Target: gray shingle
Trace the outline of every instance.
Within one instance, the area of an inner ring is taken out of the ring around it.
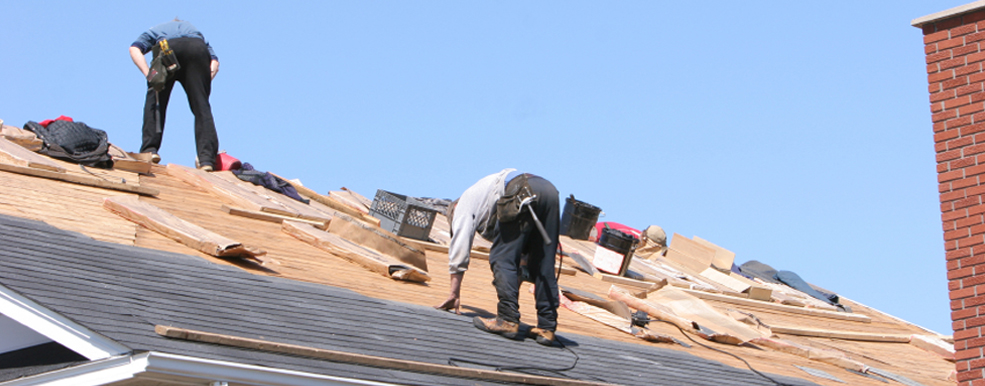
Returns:
[[[568,367],[575,361],[572,352],[578,355],[577,367],[562,374],[571,378],[631,385],[772,385],[748,370],[738,369],[681,352],[648,345],[625,343],[569,334],[563,336],[571,351],[541,346],[530,340],[515,342],[475,330],[470,318],[423,307],[365,297],[349,290],[279,278],[259,276],[194,257],[100,242],[38,222],[0,215],[0,283],[100,334],[138,351],[158,351],[213,359],[263,365],[301,371],[411,384],[435,385],[493,384],[461,378],[373,368],[279,354],[164,338],[153,332],[156,324],[355,353],[447,365],[450,357],[509,366]],[[813,385],[804,380],[773,376],[795,385]],[[528,371],[533,374],[558,376],[550,372]]]

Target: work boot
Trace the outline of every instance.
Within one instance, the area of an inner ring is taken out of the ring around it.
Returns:
[[[545,330],[538,328],[531,328],[530,332],[528,333],[528,337],[536,338],[537,343],[546,346],[553,346],[555,339],[555,335],[554,331],[549,330]]]
[[[481,330],[503,336],[509,339],[517,339],[519,332],[519,327],[518,323],[511,322],[498,318],[483,318],[476,316],[473,320],[474,326]]]

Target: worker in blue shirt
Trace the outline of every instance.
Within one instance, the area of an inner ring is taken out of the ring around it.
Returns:
[[[180,82],[187,96],[195,121],[194,131],[197,150],[196,166],[203,170],[212,171],[218,150],[218,139],[209,99],[212,81],[219,69],[218,57],[200,32],[191,23],[177,19],[155,26],[140,35],[129,47],[130,57],[146,79],[150,69],[144,55],[153,50],[154,58],[160,54],[159,41],[166,39],[177,60],[180,67],[166,82],[163,90],[156,92],[148,86],[144,110],[142,143],[140,152],[143,157],[156,163],[161,160],[158,154],[161,144],[168,100],[175,81]]]

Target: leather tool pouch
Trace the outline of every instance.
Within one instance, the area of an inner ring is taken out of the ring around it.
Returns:
[[[532,191],[528,182],[528,178],[526,174],[522,174],[511,180],[507,185],[503,195],[496,203],[496,215],[499,221],[503,223],[507,223],[515,221],[519,218],[521,210],[520,205],[523,200],[532,196]]]
[[[148,84],[156,91],[162,91],[168,79],[172,77],[180,68],[180,66],[174,53],[170,48],[166,39],[162,39],[158,44],[153,47],[154,57],[151,63],[147,78]]]

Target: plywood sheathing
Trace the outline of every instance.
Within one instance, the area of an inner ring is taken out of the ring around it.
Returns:
[[[103,199],[110,196],[128,194],[114,191],[0,171],[0,213],[42,221],[58,228],[79,232],[96,240],[129,245],[133,245],[136,237],[136,225],[104,210],[102,206]]]
[[[298,180],[288,180],[282,177],[278,176],[292,185],[298,192],[302,196],[318,204],[323,205],[333,211],[340,212],[378,227],[381,221],[340,201],[335,198],[325,195],[319,194],[313,190],[306,187]]]
[[[346,215],[339,215],[329,224],[328,232],[332,233],[356,243],[380,252],[397,260],[415,267],[425,272],[428,271],[427,261],[424,251],[415,248],[399,240],[397,236],[384,230],[361,223]]]
[[[394,257],[349,240],[338,235],[317,229],[310,225],[288,220],[282,223],[282,230],[300,240],[362,266],[381,275],[397,280],[403,280],[423,283],[430,280],[429,274],[411,265],[402,262]],[[333,223],[343,222],[337,218]]]
[[[20,128],[3,124],[1,119],[0,121],[0,137],[6,138],[12,142],[21,146],[30,151],[35,152],[39,151],[42,147],[43,143],[34,133]]]
[[[250,246],[210,231],[178,217],[147,202],[142,202],[136,197],[131,196],[127,197],[109,197],[104,200],[104,208],[127,219],[182,243],[192,248],[216,257],[240,257],[255,260],[262,264],[269,261],[261,256],[267,253],[256,247]]]
[[[240,267],[256,274],[276,276],[346,288],[368,296],[427,306],[438,304],[446,298],[449,290],[444,268],[448,262],[447,252],[426,251],[427,263],[436,267],[433,280],[426,286],[392,280],[338,258],[327,258],[325,252],[282,233],[279,224],[227,215],[222,209],[223,200],[209,192],[189,185],[169,175],[165,167],[154,164],[150,175],[140,177],[141,184],[162,191],[156,198],[141,197],[157,206],[209,230],[240,240],[261,239],[268,256],[280,262],[275,271],[265,271],[252,265]],[[855,342],[784,336],[804,344],[831,344],[901,366],[879,366],[929,386],[954,384],[944,379],[954,365],[932,354],[907,344]],[[834,386],[843,384],[808,376],[791,365],[807,366],[829,372],[854,385],[886,386],[883,382],[846,373],[839,368],[786,354],[752,348],[712,344],[747,360],[759,371],[807,379],[818,384]],[[769,310],[752,310],[762,320],[781,325],[790,320],[807,327],[871,331],[926,333],[921,329],[908,326],[850,301],[845,301],[857,313],[872,318],[871,324],[824,319]],[[462,293],[463,313],[495,314],[497,299],[491,283],[492,274],[486,261],[473,259],[464,281]],[[93,217],[110,216],[100,222],[122,224],[102,226],[104,231],[128,228],[134,233],[134,225],[102,209],[100,198],[116,192],[15,175],[0,172],[0,181],[12,179],[44,182],[45,188],[39,188],[30,195],[56,202],[64,198],[46,192],[67,188],[99,193],[93,202],[67,205],[75,209],[88,207]],[[559,311],[559,336],[578,340],[578,335],[587,335],[634,344],[653,345],[566,309]],[[145,229],[137,227],[135,245],[194,255],[219,264],[233,264],[227,260],[211,257]],[[32,208],[34,216],[61,228],[91,234],[94,230],[92,225],[72,219],[55,219],[56,209]],[[586,275],[561,276],[560,284],[604,296],[611,285]],[[730,356],[695,345],[688,349],[677,345],[659,344],[663,348],[682,351],[739,368],[746,368],[742,362]],[[524,283],[520,293],[521,322],[533,325],[536,321],[532,296],[528,291],[530,284]],[[650,330],[689,342],[676,328],[662,323],[651,323]],[[9,195],[0,194],[0,211],[11,210]],[[731,304],[704,300],[717,309],[738,308]],[[14,215],[30,218],[12,209]]]
[[[372,204],[372,201],[363,196],[351,191],[344,187],[343,186],[342,190],[329,192],[329,196],[349,206],[355,210],[368,214]]]
[[[36,168],[56,172],[64,173],[65,169],[58,165],[49,158],[38,154],[27,149],[9,140],[4,137],[0,137],[0,161],[15,166]]]

